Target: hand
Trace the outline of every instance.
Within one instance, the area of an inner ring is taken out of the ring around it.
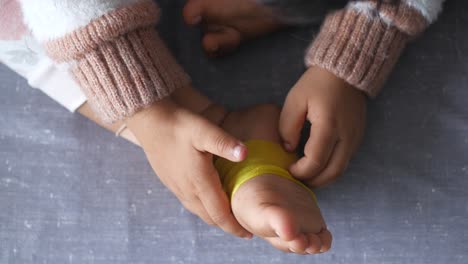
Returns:
[[[280,120],[280,133],[283,140],[285,149],[292,151],[296,150],[300,137],[300,133],[306,119],[311,122],[311,131],[304,150],[304,156],[290,167],[290,172],[296,177],[304,181],[312,187],[322,186],[330,183],[343,173],[347,166],[349,161],[359,145],[365,129],[366,107],[366,95],[345,82],[326,70],[316,67],[311,67],[304,74],[287,96]]]
[[[213,165],[213,154],[236,162],[246,158],[246,147],[236,139],[228,134],[218,127],[202,117],[180,107],[168,98],[156,103],[152,106],[139,112],[129,119],[127,123],[129,128],[135,135],[142,146],[152,167],[161,180],[178,198],[187,209],[201,218],[208,224],[215,225],[236,236],[248,238],[252,235],[238,223],[231,212],[229,200],[223,190],[218,174]]]

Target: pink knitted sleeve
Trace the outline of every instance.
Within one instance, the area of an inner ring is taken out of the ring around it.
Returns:
[[[307,66],[317,66],[328,70],[357,88],[365,92],[372,97],[377,95],[394,66],[408,41],[423,31],[429,23],[422,14],[410,6],[404,1],[399,1],[399,4],[391,4],[385,1],[379,6],[376,0],[352,2],[344,9],[333,12],[327,16],[318,35],[306,53],[305,60]]]
[[[45,49],[51,58],[58,63],[72,63],[72,72],[87,97],[90,104],[104,121],[111,122],[125,118],[167,96],[175,89],[189,84],[191,80],[171,55],[154,28],[159,18],[159,8],[151,1],[143,1],[115,9],[93,20],[88,24],[73,31],[61,37],[45,42]]]

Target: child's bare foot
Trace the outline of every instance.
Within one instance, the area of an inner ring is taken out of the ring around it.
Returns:
[[[328,251],[331,246],[332,238],[331,234],[327,229],[319,208],[309,192],[294,182],[275,175],[262,175],[245,182],[232,197],[231,206],[234,214],[241,225],[254,234],[265,239],[277,248],[286,252],[293,252],[301,254],[310,254]],[[223,128],[242,140],[260,139],[279,143],[278,126],[278,120],[280,111],[276,106],[264,105],[255,107],[243,112],[230,113],[223,123]]]
[[[184,8],[184,18],[187,24],[192,25],[196,25],[202,22],[205,33],[202,42],[203,47],[208,54],[212,56],[219,56],[234,51],[243,41],[273,32],[285,26],[277,20],[270,9],[257,3],[253,0],[188,0]]]

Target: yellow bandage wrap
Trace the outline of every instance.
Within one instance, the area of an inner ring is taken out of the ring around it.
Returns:
[[[248,150],[248,156],[244,161],[237,163],[221,158],[218,158],[215,162],[215,166],[220,175],[224,176],[223,185],[224,189],[230,198],[232,197],[242,184],[255,177],[267,174],[271,174],[279,176],[294,182],[303,187],[310,193],[316,202],[315,194],[305,185],[301,182],[297,180],[288,172],[287,168],[298,159],[296,156],[283,150],[283,149],[279,144],[267,141],[257,140],[246,141],[245,144]]]

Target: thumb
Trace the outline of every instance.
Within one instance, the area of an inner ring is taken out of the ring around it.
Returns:
[[[207,152],[212,154],[229,160],[234,162],[238,162],[244,160],[247,155],[247,149],[245,145],[239,140],[229,134],[221,128],[213,124],[206,120],[204,127],[194,145],[196,149],[203,152]]]
[[[283,143],[284,147],[287,151],[291,151],[295,150],[297,146],[300,139],[300,134],[306,120],[307,112],[307,108],[305,104],[294,100],[292,96],[288,96],[283,107],[280,117],[279,126],[279,130]]]

